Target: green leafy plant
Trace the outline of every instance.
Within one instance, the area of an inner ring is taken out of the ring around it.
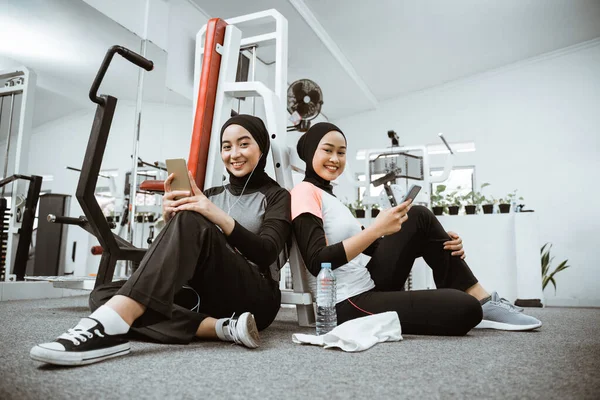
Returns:
[[[365,209],[365,205],[363,203],[361,199],[357,199],[353,204],[354,209],[359,210],[363,210]]]
[[[486,198],[482,191],[486,187],[491,185],[488,183],[483,183],[480,187],[479,191],[472,191],[466,194],[463,198],[471,204],[477,206],[485,204],[493,204],[493,198]]]
[[[553,284],[556,294],[556,286],[555,275],[560,272],[570,267],[571,266],[567,265],[568,260],[562,261],[551,273],[550,270],[551,264],[554,258],[553,255],[551,258],[550,252],[552,245],[551,243],[547,243],[540,249],[541,259],[542,285],[543,291],[549,282]]]
[[[466,196],[459,195],[459,193],[461,188],[459,185],[456,190],[448,194],[445,199],[446,201],[449,206],[458,206],[460,207],[463,203],[464,197]]]
[[[499,199],[499,203],[502,204],[512,204],[514,200],[524,201],[523,197],[517,197],[517,189],[514,190],[514,191],[506,195],[506,197]]]
[[[446,185],[437,185],[435,192],[432,193],[430,197],[431,201],[431,206],[434,207],[446,207],[447,205],[445,198],[444,193],[446,189]]]

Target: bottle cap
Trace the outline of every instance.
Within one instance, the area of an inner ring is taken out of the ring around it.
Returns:
[[[321,268],[327,268],[331,269],[331,263],[326,262],[322,262],[324,263],[321,263]]]

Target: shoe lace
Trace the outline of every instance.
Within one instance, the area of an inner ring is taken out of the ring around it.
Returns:
[[[60,336],[59,335],[59,339],[65,339],[71,341],[73,344],[78,345],[82,342],[86,342],[88,338],[89,339],[93,338],[94,334],[84,329],[75,327],[75,328],[70,329],[65,333]],[[102,336],[96,328],[96,332],[100,336]]]
[[[229,323],[227,326],[228,332],[230,337],[233,339],[234,343],[239,344],[243,344],[240,338],[239,337],[237,330],[237,325],[238,319],[233,317],[235,317],[235,313],[233,313],[231,317],[229,319]]]
[[[508,300],[504,298],[500,298],[498,301],[494,302],[497,305],[510,311],[511,312],[522,312],[523,308],[516,306],[508,301]]]

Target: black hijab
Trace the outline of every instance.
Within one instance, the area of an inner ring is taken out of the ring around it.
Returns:
[[[304,134],[300,138],[297,144],[297,151],[299,156],[306,164],[304,181],[311,183],[325,191],[333,195],[332,189],[333,188],[330,182],[320,177],[314,170],[312,164],[313,158],[319,143],[326,134],[331,131],[336,131],[340,133],[345,137],[344,133],[336,125],[326,122],[321,122],[314,125]]]
[[[220,135],[220,144],[222,145],[224,130],[231,125],[238,125],[246,129],[251,135],[257,143],[262,153],[262,154],[253,172],[241,177],[237,177],[227,170],[229,177],[229,187],[231,192],[235,195],[240,195],[245,188],[246,193],[255,191],[263,186],[267,184],[277,184],[274,180],[270,178],[264,170],[266,165],[268,153],[270,148],[270,141],[269,134],[262,120],[259,118],[249,115],[241,114],[230,118],[223,126]]]

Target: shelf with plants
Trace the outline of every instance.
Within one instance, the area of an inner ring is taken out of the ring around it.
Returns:
[[[514,190],[514,191],[506,195],[507,196],[498,200],[500,213],[509,213],[512,205],[513,208],[518,206],[516,205],[517,200],[522,201],[524,200],[523,197],[517,195],[517,189]],[[516,212],[518,210],[512,210]]]

